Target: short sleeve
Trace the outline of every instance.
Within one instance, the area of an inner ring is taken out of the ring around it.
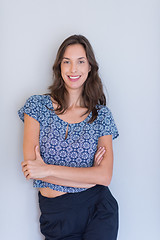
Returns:
[[[21,120],[24,122],[24,113],[25,113],[36,120],[39,121],[39,102],[38,95],[34,95],[32,96],[29,98],[28,98],[23,107],[18,110],[18,114]]]
[[[100,119],[100,135],[99,137],[107,135],[112,135],[112,139],[114,139],[118,137],[119,135],[118,130],[116,125],[112,114],[109,108],[108,107],[104,107],[100,110],[101,114],[101,115],[99,119]]]

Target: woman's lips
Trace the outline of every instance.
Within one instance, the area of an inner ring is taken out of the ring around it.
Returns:
[[[81,76],[79,75],[74,76],[70,75],[68,77],[70,81],[74,82],[80,79]]]

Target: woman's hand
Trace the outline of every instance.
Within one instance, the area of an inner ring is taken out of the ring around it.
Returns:
[[[100,164],[103,159],[103,157],[106,151],[104,147],[99,147],[96,153],[95,154],[94,161],[94,165],[92,166],[99,166]]]
[[[35,149],[36,159],[34,160],[26,160],[21,163],[22,167],[22,170],[26,179],[34,179],[43,178],[49,176],[49,168],[48,164],[45,163],[41,157],[38,146],[37,145]]]

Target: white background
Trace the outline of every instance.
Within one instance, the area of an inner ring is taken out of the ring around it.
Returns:
[[[114,141],[114,173],[110,188],[113,194],[119,202],[120,222],[118,240],[160,240],[160,189],[159,185],[160,175],[160,157],[159,137],[160,129],[159,125],[160,119],[159,97],[160,85],[159,81],[160,75],[160,1],[152,0],[77,0],[0,0],[0,27],[1,33],[0,42],[1,78],[0,87],[1,91],[0,96],[1,112],[0,125],[1,129],[0,140],[1,154],[0,177],[1,188],[0,205],[0,238],[6,240],[14,239],[19,240],[39,240],[43,238],[39,230],[39,215],[37,191],[32,188],[32,183],[25,180],[21,171],[23,130],[23,124],[18,117],[17,111],[24,103],[27,98],[34,94],[47,93],[47,87],[52,83],[52,67],[57,49],[64,39],[73,34],[82,34],[86,36],[93,46],[100,69],[100,74],[109,94],[109,100],[108,105],[112,112],[120,134],[119,138]]]

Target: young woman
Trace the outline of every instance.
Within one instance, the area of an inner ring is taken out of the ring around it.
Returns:
[[[91,46],[88,40],[82,35],[73,35],[66,39],[59,48],[55,62],[53,67],[54,79],[53,85],[49,87],[50,93],[43,95],[34,95],[29,98],[24,105],[18,112],[19,116],[24,122],[24,141],[23,145],[24,159],[22,163],[22,168],[25,178],[34,180],[34,187],[38,187],[39,203],[41,212],[40,223],[41,231],[46,240],[83,240],[116,240],[118,229],[118,206],[117,202],[111,193],[108,187],[111,181],[113,168],[113,159],[112,140],[118,136],[118,131],[111,112],[106,105],[106,99],[104,94],[101,80],[98,74],[98,66]]]

